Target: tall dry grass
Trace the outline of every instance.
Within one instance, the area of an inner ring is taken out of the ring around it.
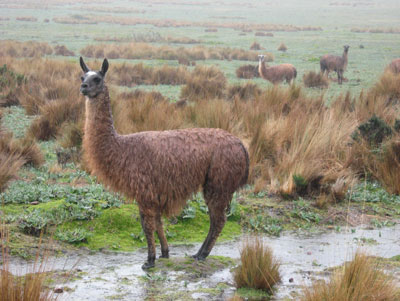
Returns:
[[[323,75],[321,72],[317,73],[313,71],[310,71],[303,75],[303,82],[306,87],[317,88],[326,88],[329,86],[329,82],[328,77]]]
[[[27,272],[24,277],[16,277],[11,272],[9,252],[7,246],[9,243],[9,235],[5,225],[2,223],[0,232],[1,244],[2,266],[0,270],[0,301],[40,301],[57,300],[57,296],[52,291],[45,287],[45,283],[46,275],[45,270],[49,253],[45,250],[41,255],[38,250],[35,260],[32,266],[28,267]],[[40,248],[41,241],[39,245]]]
[[[164,85],[181,85],[185,83],[191,74],[187,68],[182,66],[176,67],[165,65],[158,67],[154,67],[146,66],[141,63],[135,65],[123,63],[124,64],[116,64],[111,67],[109,75],[110,75],[107,79],[110,83],[122,86],[132,87],[136,85],[146,84],[151,85],[163,84]]]
[[[301,301],[354,301],[356,300],[371,301],[383,300],[388,301],[400,300],[400,291],[394,279],[386,273],[375,259],[360,252],[357,252],[353,260],[345,265],[334,273],[328,282],[324,281],[315,282],[310,288],[305,288],[301,297]]]
[[[223,73],[217,68],[213,66],[197,66],[193,71],[191,75],[187,80],[186,85],[182,88],[181,93],[181,98],[187,98],[192,101],[215,99],[216,98],[223,98],[227,81]]]
[[[202,46],[186,47],[156,46],[144,43],[119,43],[117,44],[103,44],[89,45],[81,49],[80,53],[84,56],[92,58],[101,58],[105,57],[113,59],[121,58],[126,59],[152,59],[175,60],[184,58],[191,61],[211,59],[216,60],[233,60],[258,61],[257,52],[236,48],[208,47]],[[274,60],[272,54],[267,54],[266,60],[270,61]]]
[[[371,177],[379,182],[390,192],[399,193],[398,169],[398,155],[399,133],[394,130],[396,119],[399,119],[400,104],[397,90],[400,85],[400,78],[392,74],[385,74],[374,87],[356,97],[349,94],[339,96],[328,107],[322,97],[312,97],[305,95],[300,86],[274,87],[262,90],[252,83],[227,87],[225,75],[215,66],[198,66],[186,75],[186,83],[181,90],[181,98],[189,101],[187,106],[179,106],[169,102],[159,93],[138,91],[130,93],[119,93],[115,87],[110,88],[116,129],[123,134],[148,130],[162,130],[193,127],[219,127],[227,130],[241,138],[249,149],[250,159],[250,182],[260,189],[267,189],[272,192],[288,196],[307,195],[311,196],[326,195],[333,201],[339,201],[351,185],[360,178]],[[79,146],[82,140],[84,112],[83,97],[79,95],[80,75],[79,65],[60,61],[37,59],[16,60],[9,58],[1,58],[0,63],[5,63],[16,72],[23,74],[27,81],[22,85],[19,100],[28,114],[38,114],[29,131],[39,139],[57,138],[67,147]],[[123,84],[119,80],[127,73],[132,74],[137,73],[147,80],[158,82],[169,81],[177,69],[166,67],[148,68],[141,65],[112,65],[108,77],[109,82]],[[391,134],[377,148],[352,138],[358,127],[375,115],[394,129]],[[128,77],[126,85],[132,81]]]
[[[263,290],[271,294],[273,291],[275,285],[281,281],[281,277],[279,272],[280,264],[274,256],[273,257],[272,250],[258,237],[252,237],[245,240],[240,251],[240,263],[234,272],[234,280],[236,288],[243,288],[241,287]]]

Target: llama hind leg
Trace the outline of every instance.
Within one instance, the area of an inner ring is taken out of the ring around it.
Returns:
[[[160,258],[169,258],[169,250],[167,240],[164,233],[163,225],[161,217],[161,215],[157,215],[156,220],[156,229],[158,237],[160,241],[161,247],[161,254]]]
[[[193,257],[198,260],[204,260],[210,253],[215,243],[225,224],[226,220],[226,209],[232,196],[220,198],[214,198],[208,201],[205,195],[209,210],[210,222],[210,226],[208,234],[205,240],[197,253]]]
[[[154,232],[156,227],[155,218],[155,217],[151,215],[147,215],[141,212],[140,211],[141,222],[144,233],[146,237],[148,248],[148,258],[146,262],[142,265],[142,269],[147,269],[151,268],[155,266],[155,245]]]

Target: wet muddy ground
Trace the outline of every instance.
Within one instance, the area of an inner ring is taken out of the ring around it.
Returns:
[[[70,273],[61,284],[56,272],[50,285],[64,288],[58,300],[228,300],[235,292],[231,270],[238,262],[241,239],[236,241],[216,244],[212,252],[213,256],[208,258],[205,263],[197,263],[188,257],[196,252],[199,245],[189,245],[171,246],[170,250],[171,260],[157,260],[155,270],[147,273],[140,268],[147,256],[145,248],[131,253],[99,252],[95,253],[85,250],[53,258],[49,261],[48,269],[54,271],[66,271]],[[278,238],[264,237],[265,242],[273,249],[275,255],[282,263],[281,269],[282,281],[272,299],[276,300],[295,300],[303,285],[309,285],[311,281],[329,275],[329,268],[337,266],[352,258],[356,250],[360,249],[371,255],[389,258],[400,254],[400,223],[392,227],[370,230],[362,227],[338,229],[318,234],[284,233]],[[12,272],[21,274],[26,268],[26,262],[16,258],[12,266]],[[400,269],[398,267],[391,270],[400,281]]]

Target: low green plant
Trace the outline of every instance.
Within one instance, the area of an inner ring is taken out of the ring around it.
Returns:
[[[86,229],[80,228],[74,228],[76,229],[66,230],[58,230],[55,234],[56,239],[66,242],[71,243],[86,242],[88,237],[90,236],[90,231],[89,233]]]
[[[358,126],[357,130],[352,134],[352,138],[357,141],[361,137],[370,144],[370,146],[376,147],[380,145],[384,140],[392,135],[393,131],[392,129],[385,121],[374,115],[366,122]]]
[[[272,217],[259,214],[255,217],[250,218],[248,221],[248,225],[247,225],[250,230],[257,232],[262,232],[275,236],[279,236],[283,229],[282,225],[280,220]]]
[[[377,203],[381,202],[388,203],[400,203],[400,196],[398,195],[391,194],[386,191],[382,187],[379,183],[373,182],[364,182],[354,186],[351,190],[348,191],[347,196],[349,199],[355,202],[364,202]]]
[[[42,212],[44,211],[38,210],[33,210],[33,211],[25,213],[20,216],[18,220],[18,227],[24,232],[28,234],[38,236],[46,231],[46,228],[49,222],[49,220],[45,213]]]

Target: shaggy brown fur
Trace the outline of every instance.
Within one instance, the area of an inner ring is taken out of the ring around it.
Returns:
[[[400,74],[400,58],[396,59],[394,59],[389,65],[387,69],[396,74]]]
[[[83,146],[87,162],[91,170],[103,182],[115,190],[123,193],[128,197],[137,201],[148,246],[148,259],[142,268],[149,268],[154,266],[155,254],[154,231],[156,231],[160,240],[162,257],[168,257],[168,246],[163,229],[161,215],[169,216],[178,214],[181,210],[190,196],[202,187],[205,200],[209,209],[210,221],[210,229],[207,237],[199,251],[194,257],[201,260],[206,258],[209,254],[226,221],[225,211],[231,201],[233,193],[247,181],[249,165],[248,153],[239,139],[220,129],[191,129],[164,131],[152,131],[126,135],[120,135],[115,131],[111,112],[109,94],[105,83],[98,96],[86,98],[86,119]]]
[[[326,72],[329,77],[329,71],[334,71],[337,73],[338,79],[338,83],[342,85],[343,79],[343,74],[347,67],[348,61],[348,51],[350,46],[346,45],[344,47],[344,51],[342,55],[343,56],[337,56],[328,54],[321,57],[320,62],[321,73],[323,74]]]
[[[282,64],[275,66],[270,67],[266,66],[263,55],[259,55],[259,66],[258,68],[260,76],[266,80],[267,80],[275,84],[279,83],[285,80],[288,84],[292,83],[290,82],[295,79],[297,75],[297,71],[295,67],[291,64]]]

